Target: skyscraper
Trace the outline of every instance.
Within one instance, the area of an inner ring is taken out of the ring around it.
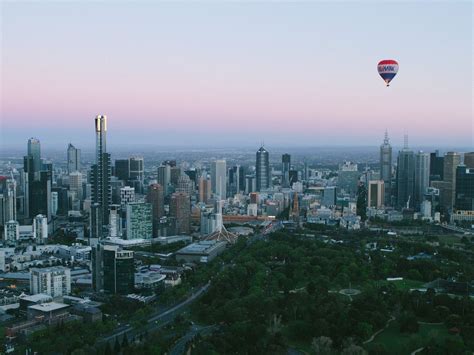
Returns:
[[[120,249],[120,247],[113,245],[103,245],[99,244],[92,248],[92,283],[94,291],[125,295],[134,292],[134,252]]]
[[[153,235],[152,207],[151,203],[140,202],[134,202],[126,205],[126,240],[137,239],[151,239]]]
[[[392,147],[389,142],[388,132],[386,130],[384,141],[380,148],[380,179],[384,181],[385,197],[385,203],[390,204],[392,191],[391,193],[392,169]]]
[[[72,172],[69,175],[69,187],[70,191],[74,191],[78,200],[82,200],[83,198],[82,174],[83,173],[78,172],[77,170]]]
[[[371,180],[368,182],[367,197],[367,207],[371,207],[379,209],[380,208],[384,206],[385,189],[384,188],[384,180]]]
[[[237,165],[229,169],[228,173],[229,187],[231,196],[240,192],[244,190],[245,186],[245,181],[244,170],[243,166]]]
[[[171,195],[170,204],[170,216],[174,219],[175,227],[175,234],[190,234],[191,214],[191,208],[189,194],[183,193],[178,192]]]
[[[3,204],[1,207],[3,207],[2,211],[2,215],[0,215],[0,225],[2,225],[6,222],[12,220],[17,220],[17,212],[16,189],[16,181],[13,179],[3,179],[0,183],[0,191],[2,192],[0,196],[3,196]]]
[[[415,169],[414,192],[414,204],[415,208],[419,209],[429,186],[430,168],[430,156],[428,153],[424,153],[421,151],[415,155]]]
[[[451,209],[454,205],[455,200],[456,182],[456,170],[458,166],[461,162],[461,157],[459,153],[453,152],[447,152],[444,157],[444,162],[443,171],[444,175],[442,180],[448,184],[449,184],[448,188],[446,192],[447,194],[447,204],[444,208]]]
[[[152,210],[153,232],[153,236],[157,236],[158,234],[160,220],[164,215],[164,194],[163,187],[159,184],[153,184],[148,187],[147,198],[147,202],[152,205]]]
[[[407,137],[405,140],[405,145],[403,150],[399,152],[397,162],[397,173],[396,177],[397,185],[397,206],[400,208],[409,207],[413,207],[414,193],[415,164],[414,152],[408,148]]]
[[[291,166],[291,155],[289,154],[283,154],[282,157],[282,187],[290,187],[289,174]]]
[[[39,139],[35,138],[31,138],[28,140],[27,151],[27,155],[32,157],[33,161],[33,168],[34,172],[38,172],[42,170],[41,153],[41,147]]]
[[[439,181],[443,180],[443,175],[444,175],[443,171],[444,167],[444,157],[440,156],[438,149],[434,152],[430,153],[430,182],[433,181]]]
[[[96,164],[92,166],[91,182],[92,186],[91,196],[92,198],[92,202],[100,205],[100,213],[102,214],[101,219],[104,226],[108,225],[109,217],[109,206],[112,201],[112,194],[110,181],[111,177],[111,166],[110,155],[106,151],[106,143],[107,119],[105,115],[100,115],[95,118],[96,144]]]
[[[136,157],[130,157],[129,160],[129,178],[130,182],[132,185],[138,191],[136,192],[142,193],[143,191],[144,177],[144,161],[143,157],[139,157],[135,156]]]
[[[67,164],[68,172],[69,174],[76,171],[80,171],[81,167],[81,150],[76,148],[70,143],[69,143],[67,151]]]
[[[256,187],[257,191],[261,191],[262,189],[266,189],[270,187],[271,181],[270,169],[269,160],[269,154],[267,150],[263,146],[262,145],[258,151],[257,150],[256,157]]]
[[[227,186],[226,169],[226,160],[216,160],[211,163],[211,183],[212,191],[217,198],[223,200],[227,199],[226,184]]]
[[[130,170],[129,159],[117,159],[119,160],[115,160],[115,176],[120,180],[125,181],[125,182],[129,180],[130,176]]]
[[[121,188],[120,189],[120,203],[122,210],[126,211],[125,210],[127,204],[135,202],[135,189],[132,187],[126,186]]]
[[[52,167],[44,171],[41,159],[41,154],[40,141],[35,138],[31,138],[28,140],[27,151],[27,156],[24,157],[23,179],[24,178],[25,213],[26,217],[32,218],[38,214],[43,214],[47,216],[48,220],[51,220],[51,195],[52,173]]]
[[[474,211],[474,168],[469,168],[465,165],[459,165],[456,170],[456,184],[455,205],[456,210]]]
[[[29,214],[30,218],[40,214],[47,216],[49,222],[52,215],[51,204],[51,187],[52,189],[51,175],[50,171],[39,171],[39,179],[33,181],[29,183]]]
[[[474,152],[468,152],[464,154],[464,164],[467,168],[474,169]]]
[[[37,243],[43,243],[47,240],[48,236],[48,222],[46,216],[41,215],[37,215],[33,220],[33,233],[35,240],[36,238]]]
[[[211,197],[211,190],[212,192],[211,184],[211,180],[210,180],[206,177],[202,176],[199,180],[199,202],[202,202],[207,204],[209,200]]]
[[[185,174],[181,174],[181,175],[178,179],[177,183],[176,192],[184,192],[191,196],[194,194],[194,185],[193,181],[189,178],[189,176]]]
[[[111,206],[110,204],[109,219],[109,224],[110,228],[109,231],[109,235],[110,237],[121,238],[122,236],[122,213],[121,206],[117,204],[112,204]]]
[[[163,187],[164,195],[168,195],[171,173],[170,169],[171,169],[170,165],[162,165],[158,167],[157,174],[157,182]]]

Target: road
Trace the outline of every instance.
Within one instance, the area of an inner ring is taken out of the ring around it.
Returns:
[[[171,349],[169,353],[171,355],[181,355],[185,353],[186,349],[186,344],[195,336],[200,333],[202,334],[211,333],[217,326],[214,325],[206,326],[193,325],[185,335],[179,339]]]
[[[210,281],[198,290],[185,300],[174,306],[158,314],[151,315],[147,320],[147,324],[138,330],[127,324],[116,329],[114,333],[106,337],[100,339],[97,343],[100,344],[111,341],[115,341],[116,336],[120,339],[125,335],[130,339],[134,339],[141,334],[154,331],[164,326],[170,322],[179,314],[184,311],[185,307],[189,305],[209,289],[211,283]]]

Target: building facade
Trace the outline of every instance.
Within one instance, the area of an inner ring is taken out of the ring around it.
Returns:
[[[269,153],[262,145],[256,153],[256,191],[260,191],[264,189],[268,189],[271,185],[271,174],[269,160]]]
[[[54,298],[68,295],[71,291],[71,278],[70,269],[63,267],[53,267],[49,268],[34,268],[30,269],[30,290],[31,294],[45,294]]]
[[[133,239],[151,239],[153,235],[152,207],[151,203],[140,202],[136,202],[134,203],[130,203],[126,205],[126,239],[130,240]]]

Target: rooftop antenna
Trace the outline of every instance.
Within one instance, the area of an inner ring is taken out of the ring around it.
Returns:
[[[389,142],[388,132],[386,128],[385,130],[384,141],[385,144],[388,144]]]
[[[408,149],[408,134],[405,134],[404,137],[404,149]]]

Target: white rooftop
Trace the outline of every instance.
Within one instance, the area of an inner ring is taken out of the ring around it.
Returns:
[[[28,308],[44,312],[49,312],[65,308],[69,307],[69,305],[61,303],[51,302],[47,303],[43,303],[38,305],[29,306]]]

